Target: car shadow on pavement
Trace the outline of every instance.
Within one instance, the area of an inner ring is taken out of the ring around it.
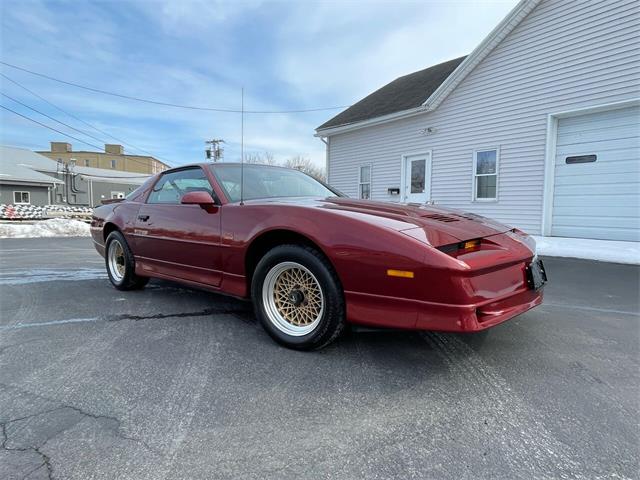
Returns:
[[[411,383],[420,382],[431,375],[445,372],[450,369],[452,358],[473,356],[487,344],[488,331],[471,334],[462,334],[386,329],[370,329],[350,325],[337,341],[319,351],[301,352],[287,349],[273,342],[259,324],[255,316],[250,302],[163,280],[153,280],[143,292],[167,300],[172,298],[189,299],[190,311],[165,315],[157,314],[140,317],[146,319],[178,317],[201,317],[205,322],[217,314],[231,314],[232,320],[224,322],[224,329],[230,329],[233,338],[238,340],[238,348],[259,352],[262,357],[256,354],[256,361],[263,361],[265,355],[276,358],[278,362],[320,361],[324,368],[331,368],[343,371],[356,365],[364,372],[385,372],[376,380],[384,385],[391,376],[395,376],[395,380],[389,380],[389,386],[399,381]],[[137,320],[135,316],[122,314],[123,318]]]

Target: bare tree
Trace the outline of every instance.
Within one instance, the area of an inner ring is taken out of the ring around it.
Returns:
[[[252,164],[278,165],[278,163],[275,159],[273,153],[267,151],[263,152],[248,153],[244,155],[244,159],[245,163]]]
[[[324,181],[326,177],[324,168],[318,166],[310,159],[301,155],[297,155],[293,157],[288,159],[284,162],[284,166],[289,168],[293,168],[301,171],[319,180]]]

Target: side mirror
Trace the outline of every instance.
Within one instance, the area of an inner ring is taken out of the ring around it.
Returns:
[[[186,205],[198,205],[204,208],[208,207],[212,207],[216,204],[210,193],[203,191],[192,191],[194,192],[189,192],[183,195],[180,203]]]

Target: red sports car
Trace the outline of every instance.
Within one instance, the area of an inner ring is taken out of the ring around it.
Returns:
[[[96,250],[105,257],[109,280],[118,290],[142,289],[150,277],[169,279],[254,301],[255,313],[268,333],[278,342],[295,349],[315,349],[327,345],[339,335],[347,322],[370,326],[472,333],[499,324],[540,304],[546,276],[542,263],[535,255],[535,241],[525,233],[473,214],[424,204],[397,204],[351,199],[299,171],[277,167],[224,163],[192,165],[169,170],[152,177],[125,199],[97,207],[90,227]]]

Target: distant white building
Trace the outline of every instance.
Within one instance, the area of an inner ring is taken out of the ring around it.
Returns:
[[[322,125],[315,132],[327,142],[327,168],[329,183],[351,196],[398,202],[433,202],[486,215],[539,235],[640,241],[640,11],[637,0],[581,1],[549,0],[522,0],[471,54],[394,80]]]

